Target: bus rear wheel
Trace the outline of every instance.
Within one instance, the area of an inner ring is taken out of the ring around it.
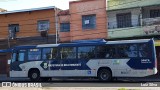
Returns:
[[[98,73],[98,77],[100,81],[111,81],[112,79],[112,75],[110,70],[106,69],[101,69]]]
[[[40,72],[37,70],[31,70],[29,73],[29,77],[31,81],[39,81],[40,79]]]

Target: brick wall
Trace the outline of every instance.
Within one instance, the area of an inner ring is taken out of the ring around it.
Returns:
[[[65,41],[70,41],[92,39],[106,39],[107,37],[107,22],[106,5],[106,0],[81,0],[79,1],[75,1],[68,3],[70,4],[69,7],[69,12],[70,18],[69,16],[70,20],[69,19],[70,23],[70,32],[68,32],[60,33],[60,36],[65,36],[70,38],[65,38],[65,40],[64,39],[60,37],[61,40]],[[84,15],[95,15],[96,17],[96,27],[93,29],[83,29],[82,26],[82,16]],[[63,16],[64,17],[60,17],[61,21],[66,21],[63,18],[65,17]]]
[[[20,32],[17,32],[17,37],[25,37],[36,36],[40,36],[40,34],[37,29],[37,21],[40,20],[49,20],[50,22],[50,27],[49,34],[55,34],[55,25],[54,20],[55,22],[54,17],[54,9],[49,9],[51,10],[41,10],[37,11],[23,12],[16,13],[6,14],[0,15],[0,39],[6,39],[8,35],[8,25],[11,24],[19,24],[20,26]]]

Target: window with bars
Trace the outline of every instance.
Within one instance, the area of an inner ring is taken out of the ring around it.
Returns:
[[[120,13],[122,14],[118,14],[116,15],[117,19],[117,27],[120,28],[131,27],[132,26],[131,23],[131,13]]]
[[[96,15],[83,15],[82,18],[82,28],[85,29],[95,29],[96,27]]]
[[[19,24],[9,24],[8,26],[9,30],[16,32],[19,32]]]
[[[37,26],[38,30],[39,31],[44,31],[49,30],[49,24],[50,26],[49,20],[39,20],[38,23],[38,28]]]
[[[19,24],[10,24],[8,25],[9,35],[10,40],[11,39],[15,39],[16,37],[16,33],[19,32]]]
[[[70,30],[70,23],[61,23],[60,26],[60,32],[69,32]]]
[[[150,10],[150,18],[160,17],[160,9],[155,9],[157,10]]]

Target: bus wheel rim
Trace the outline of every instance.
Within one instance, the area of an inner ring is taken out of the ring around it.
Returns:
[[[102,72],[104,73],[101,73],[101,79],[106,80],[109,78],[108,74],[106,72]]]
[[[33,77],[34,79],[37,78],[38,74],[37,76],[37,73],[33,73],[32,75],[32,79]]]

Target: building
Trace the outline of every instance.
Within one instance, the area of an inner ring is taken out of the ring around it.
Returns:
[[[103,39],[107,38],[107,29],[106,22],[107,24],[106,9],[106,0],[81,0],[77,1],[73,1],[69,3],[69,10],[62,11],[58,14],[59,18],[59,38],[59,42],[69,42],[77,40],[83,40],[88,39],[86,40],[93,39]]]
[[[108,39],[112,40],[127,39],[133,39],[144,38],[142,39],[149,38],[154,38],[155,40],[156,50],[158,62],[158,67],[160,71],[160,4],[159,0],[109,0],[108,3],[107,11],[108,19]]]
[[[6,12],[7,10],[0,8],[0,12]]]
[[[13,11],[0,12],[0,49],[6,49],[10,48],[14,46],[23,45],[35,45],[39,44],[52,43],[52,44],[56,42],[55,40],[56,34],[56,27],[55,29],[56,23],[56,15],[58,11],[59,10],[55,8],[57,7],[43,7],[41,8],[37,8],[21,10]],[[8,68],[7,67],[7,60],[10,59],[11,54],[10,56],[8,53],[4,53],[0,55],[0,74],[6,74]],[[2,62],[4,63],[1,63]]]

